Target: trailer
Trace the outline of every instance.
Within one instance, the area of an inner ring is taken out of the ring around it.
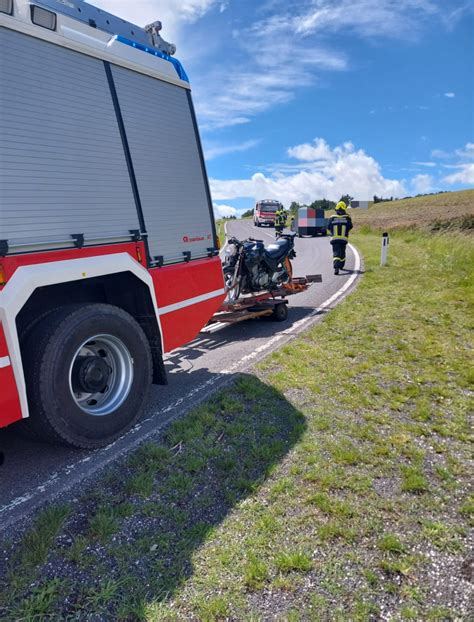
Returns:
[[[160,37],[161,22],[142,28],[80,0],[0,0],[0,427],[16,423],[33,438],[81,448],[96,448],[110,443],[132,427],[141,415],[151,383],[166,384],[163,354],[192,341],[226,297],[210,192],[188,77],[181,63],[173,56],[175,48]]]
[[[305,277],[294,277],[291,282],[272,292],[267,291],[245,296],[234,302],[224,302],[201,332],[208,333],[216,332],[229,325],[252,319],[265,318],[280,322],[287,320],[288,316],[288,297],[308,290],[311,285],[322,282],[322,275],[309,275]]]

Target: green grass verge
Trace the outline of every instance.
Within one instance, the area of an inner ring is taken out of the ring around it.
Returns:
[[[226,238],[225,231],[225,222],[227,221],[221,220],[217,220],[216,223],[217,235],[222,249],[223,245],[224,246]]]
[[[472,322],[474,250],[471,239],[461,235],[430,236],[398,232],[392,237],[388,267],[378,267],[380,237],[370,234],[353,236],[364,257],[366,272],[357,290],[322,322],[260,363],[254,377],[242,376],[234,386],[171,426],[160,444],[146,444],[77,503],[68,517],[65,508],[49,509],[51,521],[40,517],[38,525],[45,533],[47,553],[30,534],[15,549],[0,580],[0,619],[12,619],[93,615],[98,619],[129,620],[367,620],[385,618],[404,620],[469,620],[469,582],[472,578],[469,532],[473,519],[469,415],[472,411]]]

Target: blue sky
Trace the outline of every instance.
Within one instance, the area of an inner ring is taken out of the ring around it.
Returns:
[[[221,215],[249,208],[257,198],[278,198],[288,205],[293,199],[303,203],[324,197],[335,199],[347,192],[362,200],[374,195],[393,196],[474,187],[474,0],[241,0],[99,0],[93,3],[140,25],[159,19],[163,20],[163,37],[178,44],[177,56],[183,63],[191,79],[216,210]]]

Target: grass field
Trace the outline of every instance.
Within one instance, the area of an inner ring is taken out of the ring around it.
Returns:
[[[20,542],[2,544],[0,580],[0,619],[183,620],[430,620],[469,620],[473,581],[472,531],[474,515],[472,446],[473,376],[472,356],[474,244],[467,234],[394,231],[387,268],[378,266],[380,237],[372,233],[355,234],[354,241],[364,256],[365,274],[357,290],[322,321],[299,338],[264,360],[252,375],[239,375],[233,386],[169,427],[158,443],[148,443],[73,502],[48,508]]]
[[[354,222],[359,228],[369,226],[372,230],[389,231],[396,229],[409,229],[415,227],[432,231],[443,231],[447,229],[474,229],[474,189],[457,192],[451,192],[392,202],[387,202],[371,204],[368,210],[354,210],[350,212]]]
[[[217,235],[222,248],[225,243],[226,236],[225,235],[225,222],[227,221],[221,220],[217,220],[216,223]]]

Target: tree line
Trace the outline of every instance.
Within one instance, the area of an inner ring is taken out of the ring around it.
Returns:
[[[335,209],[336,202],[324,198],[313,201],[311,204],[303,204],[293,201],[289,208],[290,214],[296,214],[299,209],[304,207],[305,208],[322,209],[326,211]],[[420,197],[423,196],[431,196],[441,194],[449,191],[439,191],[428,193],[418,194],[414,196],[408,196],[400,198],[396,198],[392,197],[388,198],[380,197],[376,195],[373,196],[373,203],[376,204],[382,202],[388,202],[401,200]],[[345,193],[340,199],[348,205],[355,198]],[[241,215],[244,218],[252,217],[254,212],[253,207]]]

